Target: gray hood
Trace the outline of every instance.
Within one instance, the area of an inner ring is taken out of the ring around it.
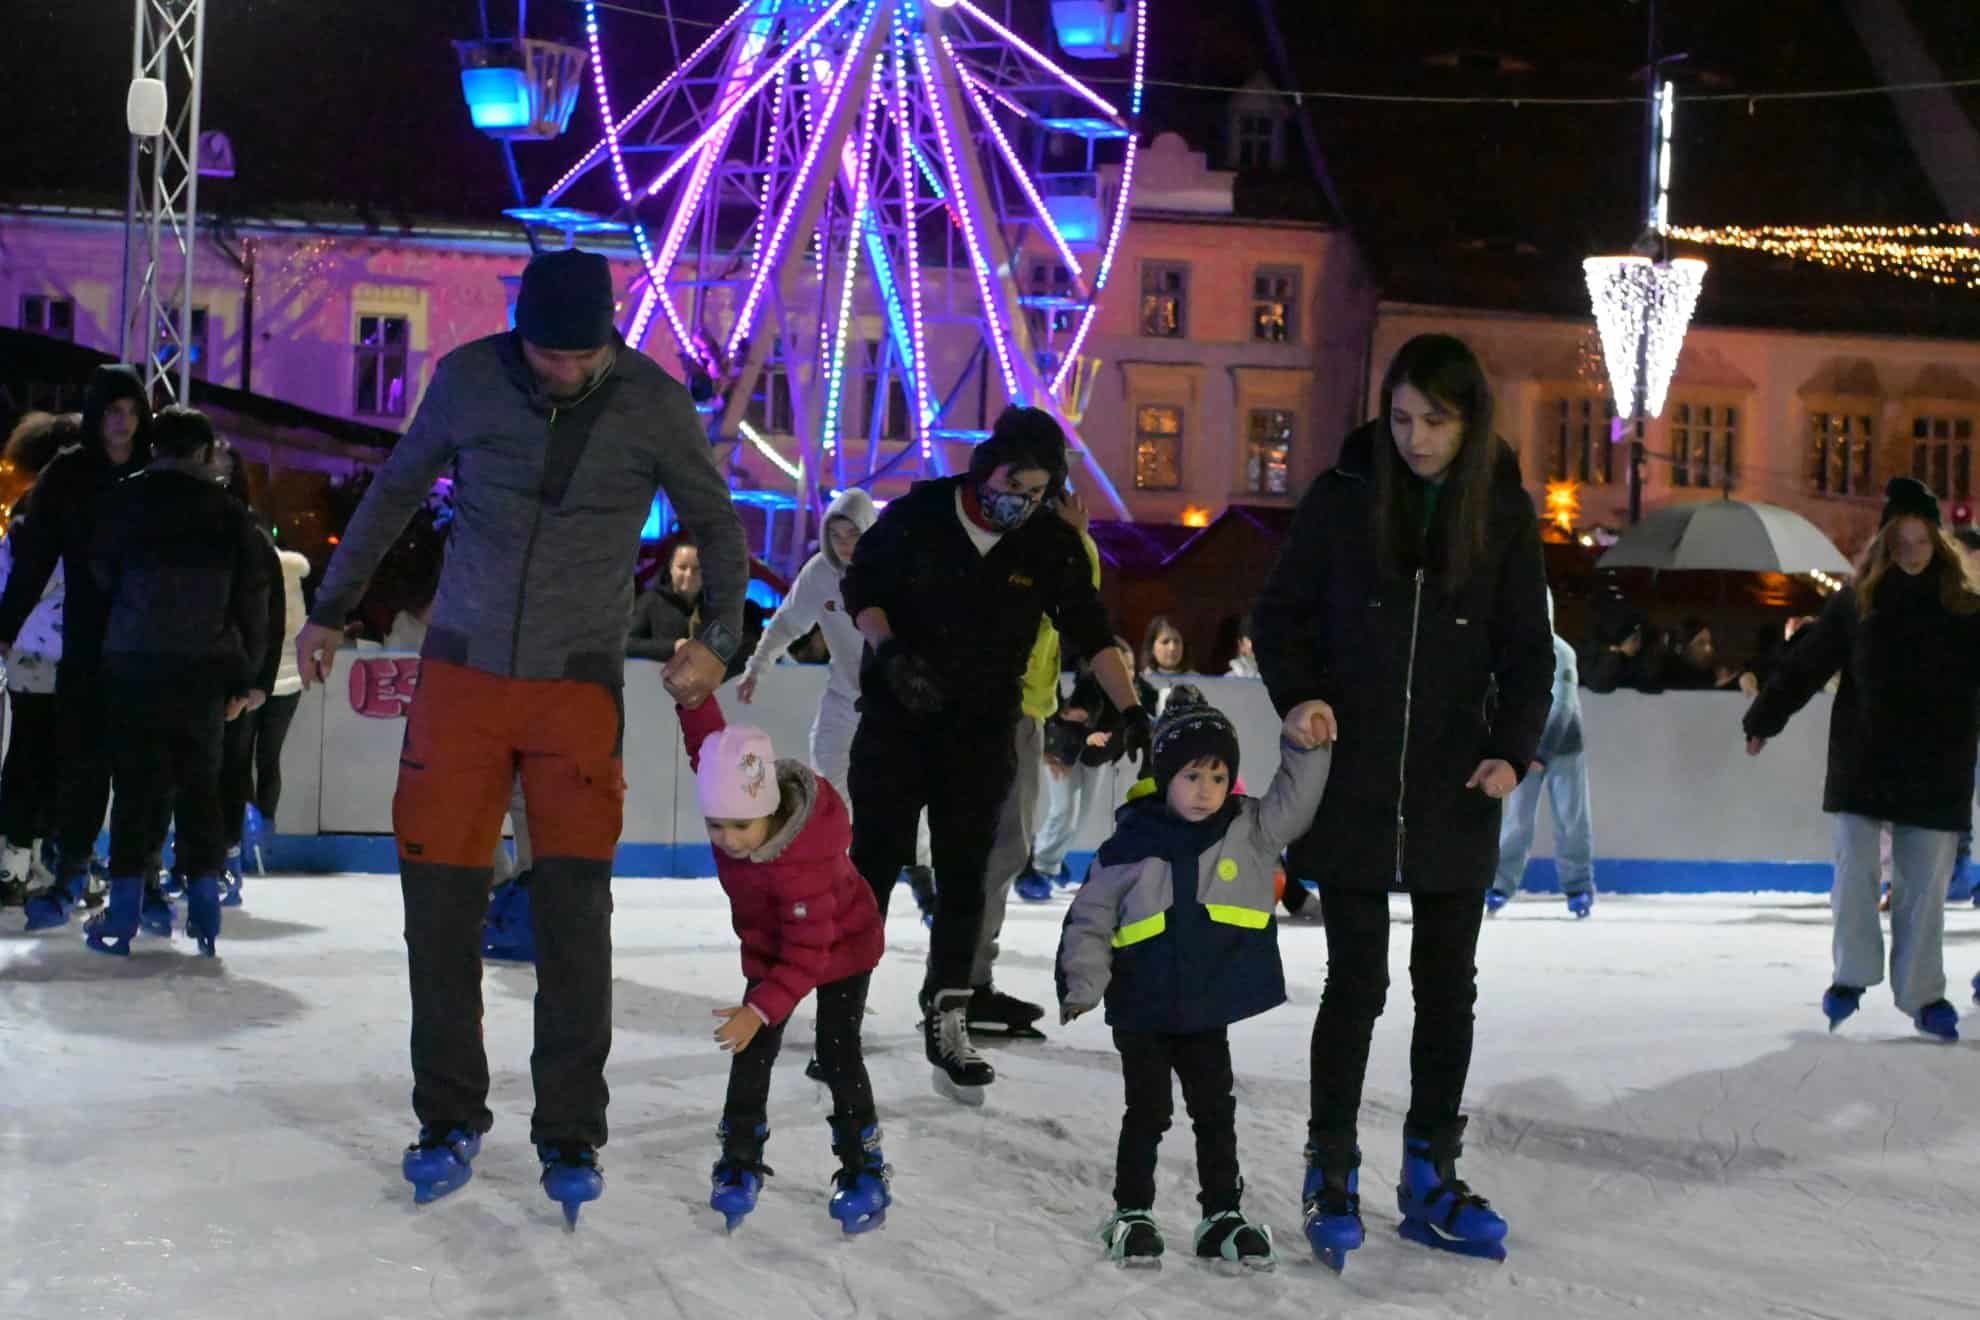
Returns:
[[[836,517],[842,517],[853,523],[863,534],[877,522],[878,509],[868,491],[854,486],[843,491],[828,505],[821,529],[828,528],[831,520]],[[843,574],[848,566],[840,561],[832,549],[829,536],[821,530],[821,553],[836,572]]]
[[[780,806],[789,805],[791,809],[783,826],[750,855],[750,862],[769,863],[778,860],[799,836],[809,822],[818,799],[818,782],[815,772],[803,763],[793,759],[781,758],[775,762],[780,795]]]

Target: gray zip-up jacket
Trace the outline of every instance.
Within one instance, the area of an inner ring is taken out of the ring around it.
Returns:
[[[443,357],[415,418],[368,490],[325,574],[311,621],[340,628],[378,565],[444,471],[453,477],[454,519],[423,656],[507,677],[621,684],[639,533],[656,494],[663,489],[700,548],[706,595],[701,638],[726,662],[740,634],[749,555],[741,524],[687,390],[650,359],[621,344],[607,373],[580,399],[555,404],[539,392],[513,331],[470,342]]]

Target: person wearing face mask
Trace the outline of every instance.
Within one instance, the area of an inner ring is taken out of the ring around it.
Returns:
[[[699,631],[664,662],[663,681],[676,700],[692,704],[715,690],[739,644],[749,559],[743,529],[688,389],[617,335],[612,274],[604,256],[570,248],[533,257],[520,279],[515,330],[471,341],[441,359],[415,416],[350,520],[296,645],[304,684],[326,681],[363,588],[443,472],[452,470],[454,515],[405,734],[392,813],[401,871],[412,1017],[413,1106],[421,1128],[401,1167],[421,1203],[463,1187],[492,1118],[481,1018],[481,939],[500,824],[520,769],[533,854],[530,908],[538,977],[532,1134],[545,1188],[574,1225],[580,1206],[604,1191],[596,1151],[607,1141],[605,1065],[611,1046],[611,869],[623,823],[624,658],[640,530],[662,490],[697,543],[706,583]]]
[[[1926,487],[1907,476],[1889,481],[1880,530],[1865,549],[1853,584],[1830,597],[1818,622],[1800,633],[1742,720],[1749,754],[1757,755],[1832,676],[1842,676],[1831,710],[1823,810],[1835,816],[1835,876],[1832,891],[1834,979],[1822,1002],[1832,1031],[1855,1012],[1865,989],[1885,979],[1884,950],[1879,915],[1880,839],[1889,826],[1892,858],[1890,977],[1894,1000],[1922,1033],[1956,1042],[1957,1012],[1944,996],[1943,938],[1944,906],[1960,831],[1970,823],[1980,706],[1980,596],[1954,544],[1941,527],[1938,501]]]
[[[1328,791],[1311,830],[1288,851],[1288,875],[1318,880],[1329,968],[1310,1048],[1311,1103],[1303,1196],[1308,1241],[1330,1264],[1360,1245],[1358,1116],[1373,1030],[1387,1000],[1391,892],[1409,895],[1415,1020],[1398,1200],[1405,1237],[1424,1245],[1501,1258],[1508,1225],[1455,1174],[1466,1123],[1461,1107],[1473,1042],[1477,942],[1498,860],[1502,805],[1536,758],[1549,713],[1555,666],[1538,521],[1512,452],[1492,433],[1493,399],[1483,368],[1462,340],[1427,334],[1402,345],[1385,373],[1380,393],[1383,415],[1349,434],[1336,466],[1309,487],[1254,611],[1254,648],[1269,695],[1282,714],[1309,700],[1323,701],[1338,726]]]
[[[81,445],[62,452],[43,470],[9,531],[15,562],[0,601],[0,655],[8,655],[58,563],[63,567],[65,595],[63,649],[56,680],[57,780],[55,814],[60,862],[55,884],[28,896],[26,908],[28,930],[63,926],[76,903],[100,904],[91,876],[92,854],[109,801],[111,736],[110,717],[100,673],[101,643],[107,603],[87,567],[101,495],[151,461],[148,428],[152,412],[137,372],[127,365],[97,367],[85,389]]]
[[[927,807],[938,896],[925,983],[924,1042],[939,1093],[976,1104],[995,1073],[969,1040],[972,979],[983,929],[987,870],[1001,813],[1017,772],[1015,750],[1023,680],[1043,619],[1049,618],[1073,659],[1092,657],[1096,678],[1125,716],[1125,748],[1138,758],[1149,744],[1150,716],[1135,695],[1131,675],[1112,646],[1113,634],[1079,535],[1065,519],[1040,509],[1065,489],[1066,439],[1056,420],[1042,410],[1013,406],[1002,412],[963,476],[921,482],[891,504],[858,542],[842,597],[868,647],[861,683],[861,714],[849,770],[854,826],[852,857],[885,912],[898,876],[914,855],[916,819]]]

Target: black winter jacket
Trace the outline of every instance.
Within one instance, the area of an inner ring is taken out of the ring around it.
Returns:
[[[1976,745],[1980,740],[1980,614],[1958,616],[1944,609],[1933,573],[1911,577],[1893,568],[1880,583],[1870,617],[1861,618],[1854,587],[1833,595],[1818,622],[1802,630],[1780,655],[1777,668],[1743,719],[1749,738],[1772,738],[1839,671],[1842,678],[1831,711],[1823,810],[1937,830],[1960,831],[1971,825]]]
[[[178,469],[151,469],[115,486],[100,502],[90,557],[90,570],[107,603],[101,670],[107,675],[130,680],[218,684],[231,697],[246,694],[264,668],[269,647],[280,645],[280,636],[269,637],[269,592],[279,587],[268,575],[267,536],[253,523],[250,511],[215,482]]]
[[[1081,764],[1091,767],[1105,766],[1123,758],[1125,740],[1117,736],[1126,722],[1091,671],[1079,674],[1070,696],[1061,701],[1061,710],[1072,708],[1086,712],[1084,722],[1070,720],[1057,713],[1045,722],[1043,734],[1045,753],[1063,765]],[[1136,682],[1145,708],[1152,712],[1156,704],[1154,691],[1137,677]],[[1087,738],[1094,733],[1113,735],[1105,745],[1094,746],[1087,743]]]
[[[862,711],[939,722],[958,714],[981,717],[1007,733],[1019,712],[1022,681],[1044,617],[1049,617],[1063,640],[1069,660],[1083,660],[1114,644],[1108,614],[1093,583],[1092,563],[1077,532],[1051,510],[1043,508],[981,555],[961,523],[957,503],[962,477],[922,481],[887,506],[871,529],[863,534],[842,584],[844,605],[854,618],[869,607],[884,610],[898,644],[931,665],[950,709],[929,717],[909,716],[870,665],[862,680]]]
[[[626,648],[627,657],[665,661],[671,659],[679,642],[699,633],[704,593],[687,599],[667,587],[656,587],[640,594],[634,604]],[[760,641],[764,626],[763,610],[752,600],[745,598],[741,642],[727,664],[726,678],[740,676]]]
[[[1262,678],[1281,715],[1302,701],[1321,698],[1334,708],[1340,732],[1325,796],[1312,829],[1288,851],[1289,873],[1352,889],[1452,892],[1486,889],[1496,870],[1501,804],[1465,784],[1482,759],[1501,758],[1523,777],[1536,752],[1550,709],[1554,663],[1537,518],[1511,451],[1498,445],[1483,556],[1467,584],[1451,596],[1429,574],[1389,575],[1378,567],[1374,531],[1373,444],[1389,442],[1385,422],[1370,422],[1349,435],[1338,464],[1311,485],[1255,608],[1253,640]],[[1443,500],[1427,533],[1433,542],[1445,534],[1455,502]]]

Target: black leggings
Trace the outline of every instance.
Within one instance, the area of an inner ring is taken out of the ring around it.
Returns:
[[[1328,974],[1311,1041],[1309,1138],[1320,1144],[1354,1141],[1374,1024],[1384,1008],[1388,984],[1389,895],[1381,891],[1355,891],[1327,884],[1319,895],[1328,943]],[[1449,1129],[1458,1119],[1472,1051],[1476,978],[1475,953],[1484,913],[1485,891],[1410,895],[1413,918],[1410,972],[1416,1015],[1411,1046],[1411,1103],[1404,1123],[1411,1130],[1431,1133]]]
[[[243,713],[227,727],[222,785],[222,803],[227,845],[239,845],[243,836],[246,805],[252,802],[272,830],[282,790],[280,761],[283,745],[300,701],[300,693],[269,697],[258,710]]]
[[[51,834],[56,799],[57,749],[57,699],[53,693],[8,692],[12,724],[4,765],[0,770],[0,836],[15,846],[24,847]]]
[[[862,1052],[861,1029],[871,972],[866,972],[817,987],[816,1061],[834,1099],[832,1125],[858,1128],[875,1122],[873,1094]],[[767,1104],[772,1068],[779,1051],[787,1022],[760,1028],[747,1046],[733,1057],[723,1115],[734,1138],[747,1144],[757,1126],[767,1124]]]
[[[1206,1216],[1238,1208],[1240,1185],[1236,1145],[1234,1082],[1226,1028],[1191,1034],[1170,1034],[1116,1029],[1112,1034],[1121,1057],[1126,1103],[1117,1149],[1117,1168],[1114,1197],[1118,1209],[1150,1209],[1154,1200],[1158,1145],[1171,1123],[1173,1108],[1172,1072],[1181,1081],[1185,1105],[1193,1123],[1200,1188],[1199,1201]]]

